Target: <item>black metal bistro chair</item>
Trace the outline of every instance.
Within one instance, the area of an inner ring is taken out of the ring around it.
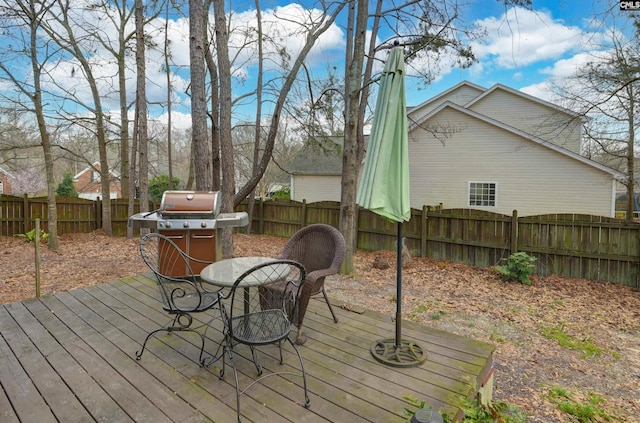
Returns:
[[[198,276],[192,272],[191,262],[208,263],[189,256],[176,245],[170,238],[158,233],[150,233],[141,237],[140,252],[144,261],[155,275],[161,296],[163,310],[173,317],[172,321],[167,325],[150,332],[146,337],[140,350],[136,352],[136,359],[140,359],[150,338],[158,332],[165,331],[169,333],[179,331],[188,331],[198,334],[201,339],[199,362],[202,367],[205,363],[203,357],[206,330],[209,324],[194,326],[193,314],[205,312],[215,307],[219,304],[221,294],[219,290],[212,291],[205,289]],[[200,329],[205,325],[204,332]]]
[[[220,372],[220,379],[224,378],[226,358],[233,367],[236,389],[238,422],[241,422],[240,398],[245,391],[263,378],[280,374],[295,374],[302,377],[304,389],[304,406],[309,407],[310,401],[307,389],[306,378],[302,356],[290,336],[292,324],[291,319],[296,310],[298,294],[305,280],[306,273],[302,264],[289,260],[276,260],[253,267],[237,278],[226,299],[221,306],[224,310],[226,333],[222,368]],[[298,356],[301,373],[288,371],[272,372],[263,376],[263,368],[259,362],[257,347],[273,344],[278,345],[280,365],[284,364],[282,341],[287,341]],[[238,384],[238,376],[236,368],[237,348],[240,343],[249,346],[252,360],[260,378],[241,390]],[[281,290],[274,291],[271,287],[276,284],[282,286]]]

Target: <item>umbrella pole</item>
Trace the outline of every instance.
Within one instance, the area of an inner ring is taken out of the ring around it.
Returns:
[[[403,249],[402,240],[403,236],[402,229],[402,222],[397,222],[397,244],[396,277],[396,288],[397,286],[396,301],[397,305],[396,310],[396,329],[395,346],[398,347],[402,345],[401,339],[402,301],[402,255]]]
[[[388,338],[375,341],[371,348],[371,352],[375,359],[384,364],[396,367],[414,367],[423,363],[427,359],[426,350],[413,341],[403,340],[401,335],[402,315],[402,253],[403,249],[402,236],[402,222],[398,222],[397,233],[397,255],[396,284],[397,290],[396,297],[395,338]]]

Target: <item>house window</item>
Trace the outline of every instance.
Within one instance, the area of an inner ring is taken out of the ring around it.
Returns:
[[[94,170],[94,171],[91,172],[91,182],[99,182],[100,180],[100,176],[99,172],[98,172]]]
[[[496,206],[496,188],[497,184],[494,182],[469,182],[469,206],[494,207]]]
[[[0,181],[0,194],[1,196],[4,192],[3,191],[3,183],[4,182]]]

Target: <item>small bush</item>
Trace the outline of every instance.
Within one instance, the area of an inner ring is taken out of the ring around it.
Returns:
[[[169,190],[169,176],[166,174],[162,174],[154,177],[149,180],[148,185],[149,198],[153,201],[160,202],[165,191]],[[180,183],[180,179],[174,176],[173,179],[173,189],[177,189]]]
[[[504,281],[517,281],[523,284],[531,285],[531,282],[529,278],[534,271],[536,258],[531,256],[524,252],[517,252],[508,257],[505,265],[500,265],[496,266],[496,270],[500,273]]]
[[[464,396],[459,397],[461,401],[460,408],[464,413],[463,423],[524,423],[528,420],[528,416],[517,407],[502,401],[491,401],[485,405],[480,399],[479,395],[476,395],[471,398]],[[426,402],[411,396],[406,396],[402,398],[411,405],[411,408],[404,408],[404,414],[406,418],[405,423],[410,423],[410,419],[418,409],[431,409],[431,406],[426,407]],[[439,411],[442,416],[445,423],[452,423],[454,418],[441,410]],[[473,384],[475,390],[477,391],[477,385]]]
[[[24,238],[26,242],[30,243],[35,241],[36,239],[36,231],[37,230],[33,229],[32,230],[24,234],[15,234],[14,236],[22,238]],[[44,231],[45,230],[40,230],[40,240],[43,242],[47,242],[49,238],[49,234]]]
[[[278,190],[272,193],[272,197],[275,199],[291,199],[290,187],[283,187]]]
[[[74,197],[78,197],[78,194],[73,184],[73,176],[69,173],[65,173],[62,180],[59,184],[56,189],[56,194],[59,196]]]

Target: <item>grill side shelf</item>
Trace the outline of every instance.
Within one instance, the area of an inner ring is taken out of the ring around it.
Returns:
[[[216,223],[216,228],[235,227],[242,227],[247,226],[249,222],[248,215],[246,212],[234,212],[232,213],[222,213],[217,216]]]
[[[150,214],[147,212],[143,213],[138,213],[133,215],[128,218],[128,226],[134,228],[147,228],[154,229],[157,227],[157,223],[158,217],[156,212]]]

